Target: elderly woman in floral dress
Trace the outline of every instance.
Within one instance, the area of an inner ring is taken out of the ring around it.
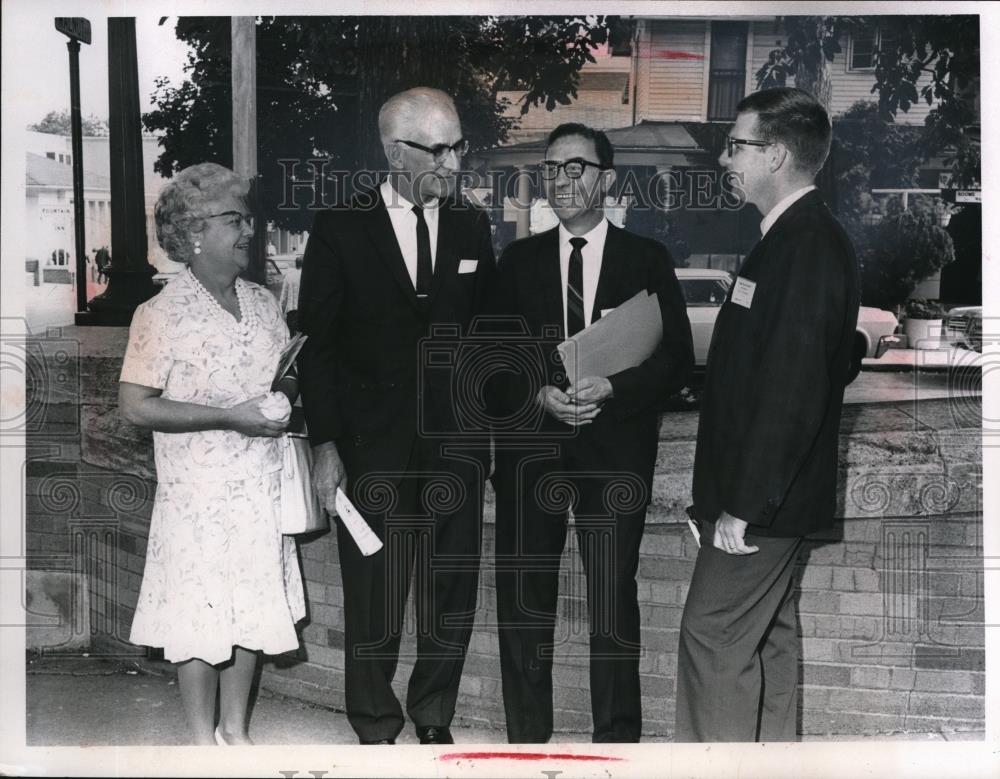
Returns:
[[[278,517],[281,450],[278,438],[288,425],[289,403],[297,392],[292,379],[280,387],[289,397],[269,395],[271,379],[289,335],[277,302],[268,290],[238,277],[248,267],[253,221],[245,203],[248,182],[220,165],[205,163],[184,169],[162,190],[155,211],[157,238],[169,257],[188,266],[159,293],[135,311],[120,381],[120,412],[128,422],[152,430],[158,483],[152,515],[144,574],[130,637],[133,643],[163,648],[166,659],[177,664],[180,692],[195,744],[248,744],[248,700],[259,653],[277,654],[298,648],[295,623],[305,615],[303,589],[293,541],[280,533]],[[221,698],[218,728],[213,719],[217,692]]]

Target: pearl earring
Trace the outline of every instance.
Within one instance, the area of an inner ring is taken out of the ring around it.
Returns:
[[[201,254],[201,241],[197,239],[194,243],[193,254],[197,255]]]

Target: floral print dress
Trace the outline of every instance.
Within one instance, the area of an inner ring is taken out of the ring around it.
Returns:
[[[214,664],[230,660],[234,645],[275,655],[298,648],[295,623],[305,616],[304,594],[294,541],[279,530],[281,439],[248,436],[227,429],[184,433],[153,432],[158,485],[153,508],[143,578],[130,636],[132,643],[163,647],[166,660],[176,663],[195,657]],[[187,269],[170,282],[157,296],[138,307],[134,316],[120,380],[162,390],[163,399],[226,408],[266,393],[289,334],[277,302],[267,289],[238,279],[237,293],[241,306],[240,322],[222,309]]]

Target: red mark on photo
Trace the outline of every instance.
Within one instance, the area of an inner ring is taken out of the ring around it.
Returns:
[[[610,761],[621,761],[625,758],[609,756],[582,754],[559,753],[523,752],[461,752],[457,753],[449,753],[438,756],[437,760],[489,760],[502,759],[526,761],[554,760],[563,761],[585,761],[589,762]]]
[[[655,57],[670,60],[699,61],[704,60],[704,54],[698,53],[675,50],[660,50],[655,53]]]

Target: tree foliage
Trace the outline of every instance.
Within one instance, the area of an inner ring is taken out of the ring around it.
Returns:
[[[955,256],[952,238],[945,229],[939,226],[933,210],[919,206],[887,217],[870,229],[870,240],[861,248],[862,300],[867,305],[893,310],[903,304],[912,293],[918,283],[954,260]]]
[[[957,185],[968,185],[979,181],[981,165],[978,140],[979,113],[980,55],[979,17],[967,15],[901,16],[878,16],[782,17],[788,42],[770,53],[768,62],[756,73],[758,89],[785,85],[788,76],[794,75],[796,84],[829,106],[830,67],[841,48],[838,41],[848,32],[864,28],[880,30],[881,44],[874,54],[874,81],[871,92],[878,95],[878,110],[884,119],[891,120],[921,101],[933,106],[925,122],[928,132],[924,135],[925,157],[948,146],[952,149],[951,162]]]
[[[261,173],[260,189],[265,212],[281,226],[302,230],[311,224],[311,213],[304,207],[314,196],[300,188],[295,201],[300,207],[288,207],[285,171],[293,172],[289,161],[283,169],[278,160],[302,161],[294,173],[308,181],[314,173],[304,162],[318,157],[328,161],[325,203],[345,196],[343,181],[333,180],[332,171],[378,170],[385,165],[376,125],[378,108],[389,95],[417,85],[437,86],[454,96],[472,149],[489,148],[507,139],[517,120],[507,115],[510,103],[498,95],[502,89],[522,90],[521,115],[533,106],[567,104],[575,98],[579,69],[593,58],[591,51],[607,41],[610,17],[313,17],[262,17],[257,25],[258,121],[258,168]],[[230,19],[222,18],[180,18],[175,34],[193,47],[186,66],[186,80],[178,85],[160,79],[154,94],[155,109],[144,117],[146,129],[163,133],[162,149],[155,169],[167,176],[189,164],[209,160],[231,165]]]
[[[71,116],[69,111],[64,110],[60,112],[51,111],[39,122],[29,125],[27,129],[39,132],[69,136],[71,135]],[[109,135],[108,121],[92,115],[81,119],[83,136],[97,136],[104,137]]]

